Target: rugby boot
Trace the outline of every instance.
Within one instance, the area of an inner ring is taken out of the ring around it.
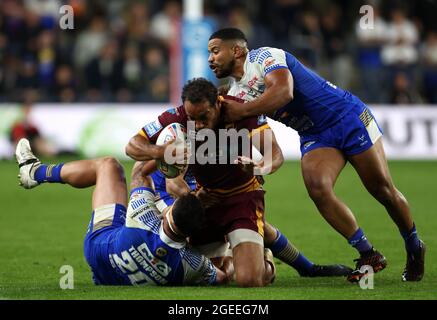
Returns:
[[[423,278],[424,274],[424,270],[425,258],[426,247],[423,241],[419,240],[420,242],[420,246],[418,250],[413,252],[407,252],[407,259],[406,266],[402,275],[402,281],[419,281]]]
[[[15,155],[19,168],[19,173],[18,177],[20,182],[20,186],[24,187],[25,189],[29,189],[33,188],[39,184],[34,178],[34,174],[37,168],[41,165],[40,161],[33,153],[31,149],[30,144],[28,140],[23,137],[18,143],[16,147]]]
[[[353,269],[347,266],[339,264],[329,265],[316,265],[315,263],[309,273],[300,273],[300,276],[305,277],[329,277],[346,276],[350,275],[353,270]]]
[[[374,274],[382,270],[387,266],[387,262],[385,257],[381,253],[376,250],[372,248],[372,249],[367,252],[363,253],[359,258],[354,260],[356,263],[355,269],[347,278],[347,280],[353,283],[359,282],[360,280],[366,273],[361,271],[360,270],[362,266],[370,266],[373,270]]]

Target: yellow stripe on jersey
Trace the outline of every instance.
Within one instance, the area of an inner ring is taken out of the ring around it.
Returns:
[[[264,227],[263,216],[263,212],[257,209],[256,212],[257,218],[257,222],[258,232],[263,238],[264,236]]]
[[[266,129],[270,129],[270,128],[269,124],[265,124],[255,129],[253,129],[249,135],[249,137],[253,137],[256,133],[260,132]]]
[[[147,135],[144,131],[144,129],[142,129],[137,133],[139,134],[148,140],[149,140],[148,136]]]

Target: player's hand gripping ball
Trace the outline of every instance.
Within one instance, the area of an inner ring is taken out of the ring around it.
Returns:
[[[186,129],[183,125],[176,123],[172,123],[163,129],[157,138],[156,145],[167,145],[164,157],[164,160],[156,160],[157,168],[168,178],[174,178],[183,173],[188,165],[187,156],[187,147],[188,149]]]

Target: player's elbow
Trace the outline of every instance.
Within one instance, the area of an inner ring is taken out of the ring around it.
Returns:
[[[274,156],[272,163],[272,166],[271,173],[273,173],[277,171],[282,165],[284,161],[284,157],[282,152],[281,149],[280,150],[279,147],[275,149]]]
[[[282,91],[284,91],[283,96],[282,94],[284,100],[284,104],[287,104],[292,101],[294,97],[293,92],[293,90],[291,86],[286,86],[286,88]]]
[[[128,143],[125,148],[125,154],[131,158],[137,160],[136,157],[136,146],[135,148],[136,142],[136,138],[134,137],[132,137]]]
[[[281,107],[286,105],[292,101],[294,97],[292,88],[291,88],[287,85],[281,85],[274,89],[276,102],[275,104],[277,107]]]
[[[145,156],[147,153],[147,142],[146,138],[145,138],[139,134],[137,134],[131,138],[125,148],[125,151],[126,155],[135,160],[139,161],[148,160]]]
[[[276,169],[280,167],[280,165],[281,167],[284,161],[284,157],[282,151],[278,148],[279,150],[276,152],[279,154],[277,154],[275,163],[277,164],[276,167],[277,167]]]
[[[130,142],[126,145],[125,149],[125,153],[127,156],[132,158],[132,148],[131,141],[128,141]]]

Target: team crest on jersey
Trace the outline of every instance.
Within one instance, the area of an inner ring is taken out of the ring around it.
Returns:
[[[168,253],[166,249],[162,247],[158,247],[160,248],[157,248],[155,253],[156,253],[157,256],[161,258],[165,256]]]
[[[149,137],[151,137],[153,136],[163,128],[159,121],[160,120],[156,120],[148,124],[144,127],[144,130]]]

